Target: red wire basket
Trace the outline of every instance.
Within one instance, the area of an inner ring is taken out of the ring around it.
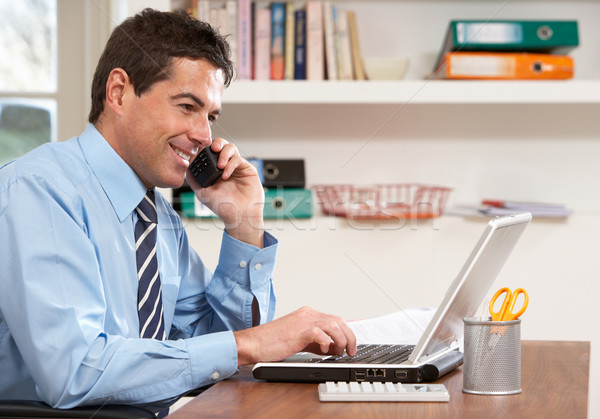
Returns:
[[[442,213],[449,195],[452,189],[447,187],[413,184],[384,184],[365,187],[359,187],[343,184],[341,185],[318,185],[313,188],[324,213],[354,219],[386,219],[409,218],[432,218],[439,217]]]

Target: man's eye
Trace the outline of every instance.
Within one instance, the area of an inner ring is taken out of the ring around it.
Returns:
[[[184,111],[189,112],[193,111],[194,107],[193,105],[189,104],[181,104],[179,105]]]

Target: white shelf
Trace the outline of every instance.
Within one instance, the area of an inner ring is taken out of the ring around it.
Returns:
[[[600,81],[592,80],[542,81],[452,81],[448,80],[422,81],[410,80],[393,82],[371,81],[358,82],[326,81],[320,82],[298,81],[235,81],[224,91],[223,104],[600,104]]]

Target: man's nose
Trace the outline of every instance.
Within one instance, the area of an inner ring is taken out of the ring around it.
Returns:
[[[193,123],[188,133],[188,137],[193,141],[199,143],[203,147],[211,146],[212,140],[211,125],[207,118],[197,118]]]

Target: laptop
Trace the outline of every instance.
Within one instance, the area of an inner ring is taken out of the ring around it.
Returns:
[[[435,380],[462,365],[463,355],[459,348],[464,331],[463,318],[474,316],[512,250],[532,218],[531,213],[521,213],[491,219],[457,276],[450,285],[442,301],[427,326],[416,345],[392,345],[386,344],[358,345],[359,353],[355,356],[323,356],[305,352],[299,353],[278,362],[263,362],[255,364],[253,371],[253,377],[260,380],[300,382],[351,381],[407,382],[414,383]]]

